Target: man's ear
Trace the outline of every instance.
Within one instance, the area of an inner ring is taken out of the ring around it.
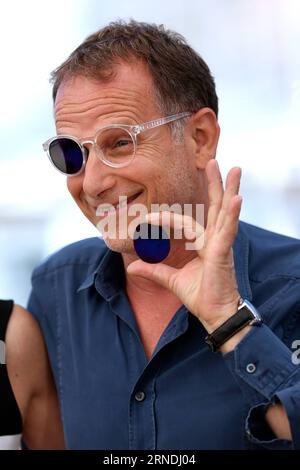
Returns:
[[[212,109],[206,107],[201,109],[193,115],[189,124],[188,137],[188,144],[189,150],[194,156],[197,168],[204,169],[209,160],[215,157],[220,132],[220,128],[215,114]]]

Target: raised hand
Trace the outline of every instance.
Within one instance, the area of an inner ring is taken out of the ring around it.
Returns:
[[[234,168],[228,173],[224,192],[221,176],[216,160],[210,160],[206,168],[208,185],[209,205],[205,230],[199,234],[196,221],[191,221],[185,216],[174,214],[170,218],[170,226],[180,223],[190,231],[193,225],[197,246],[197,256],[179,269],[161,263],[154,265],[146,263],[140,260],[132,262],[127,268],[127,273],[141,276],[154,281],[172,291],[193,314],[197,316],[209,333],[214,330],[236,311],[240,297],[237,286],[234,265],[232,247],[238,228],[238,223],[242,200],[238,194],[241,174],[240,168]],[[162,213],[152,213],[147,216],[148,223],[162,224]]]

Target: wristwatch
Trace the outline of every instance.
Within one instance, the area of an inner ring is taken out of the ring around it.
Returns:
[[[261,325],[262,321],[261,317],[256,309],[249,301],[244,299],[240,299],[239,305],[236,313],[234,314],[219,327],[205,338],[206,343],[210,346],[213,352],[216,352],[224,343],[238,332],[248,325],[254,325],[258,326]]]

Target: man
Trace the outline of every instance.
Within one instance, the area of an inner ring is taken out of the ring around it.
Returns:
[[[58,394],[67,449],[300,449],[300,371],[293,348],[300,335],[299,307],[300,303],[300,242],[238,222],[242,198],[238,195],[240,168],[233,168],[227,178],[224,192],[215,157],[219,134],[217,118],[218,104],[213,79],[206,64],[179,36],[160,27],[131,21],[112,24],[89,37],[53,74],[53,90],[57,136],[46,142],[44,147],[56,168],[67,176],[68,189],[81,210],[92,223],[103,228],[103,223],[117,217],[115,232],[108,230],[104,238],[85,240],[65,248],[51,257],[34,272],[32,292],[28,308],[40,325],[45,339]],[[152,210],[154,204],[190,206],[204,205],[205,234],[199,233],[197,221],[174,212],[170,218],[171,251],[164,263],[150,264],[138,259],[129,227],[134,220],[132,209],[137,203],[151,212],[145,220],[153,225],[163,223],[162,215]],[[177,239],[173,230],[176,224],[185,228],[185,239]],[[121,230],[121,214],[127,216],[127,237]],[[186,250],[186,238],[199,242],[194,250]],[[121,195],[128,201],[125,207],[120,203]]]

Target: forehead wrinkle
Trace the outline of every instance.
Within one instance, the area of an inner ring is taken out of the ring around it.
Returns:
[[[135,112],[126,111],[126,113],[117,111],[117,118],[116,116],[116,112],[110,111],[102,114],[101,118],[105,118],[105,122],[97,124],[97,120],[99,119],[99,115],[93,122],[93,127],[97,130],[106,125],[113,124],[137,124],[140,120],[140,119]],[[56,127],[58,131],[58,134],[69,134],[75,136],[78,132],[77,126],[79,121],[73,117],[67,118],[67,117],[63,120],[58,120],[56,123]],[[68,128],[74,130],[73,134],[67,131]]]
[[[130,104],[120,101],[116,102],[112,105],[110,99],[108,103],[102,102],[101,104],[97,103],[97,105],[82,112],[82,111],[73,112],[66,109],[55,116],[55,122],[57,127],[62,127],[70,125],[71,123],[76,124],[82,121],[88,121],[90,120],[97,121],[105,118],[105,120],[115,117],[115,124],[121,123],[120,119],[123,118],[126,120],[125,124],[135,124],[147,120],[145,113],[145,106],[137,106],[135,102]]]
[[[98,96],[94,96],[94,92],[87,95],[83,95],[81,100],[81,96],[74,96],[66,94],[62,99],[58,99],[55,104],[55,113],[58,114],[66,109],[72,112],[73,107],[76,108],[79,106],[82,106],[81,111],[84,112],[88,110],[93,108],[94,103],[100,100],[105,102],[110,101],[118,102],[124,100],[124,101],[134,99],[135,102],[139,104],[143,104],[148,93],[142,92],[138,90],[121,90],[117,88],[113,88],[108,91],[106,91],[102,95],[101,90]],[[92,94],[93,95],[92,99],[88,96]]]
[[[56,113],[56,119],[58,120],[67,115],[76,117],[80,116],[84,116],[89,114],[94,115],[99,115],[103,113],[107,110],[107,112],[112,109],[112,112],[125,111],[125,109],[129,111],[134,109],[138,110],[138,106],[136,106],[136,103],[132,104],[124,103],[124,101],[114,101],[112,104],[111,100],[107,100],[107,102],[98,103],[93,106],[88,108],[84,110],[80,109],[81,110],[72,111],[72,109],[68,109],[67,107],[63,109],[58,113]]]
[[[73,123],[75,126],[82,121],[85,121],[87,124],[91,119],[97,126],[97,121],[102,120],[102,125],[111,124],[136,124],[143,120],[142,112],[137,110],[135,106],[127,106],[126,109],[122,109],[122,106],[118,105],[114,106],[113,108],[111,104],[105,106],[101,105],[94,108],[93,113],[91,111],[87,111],[84,113],[79,112],[77,113],[62,113],[61,116],[57,116],[55,121],[56,123],[56,127],[59,128],[70,127]]]

